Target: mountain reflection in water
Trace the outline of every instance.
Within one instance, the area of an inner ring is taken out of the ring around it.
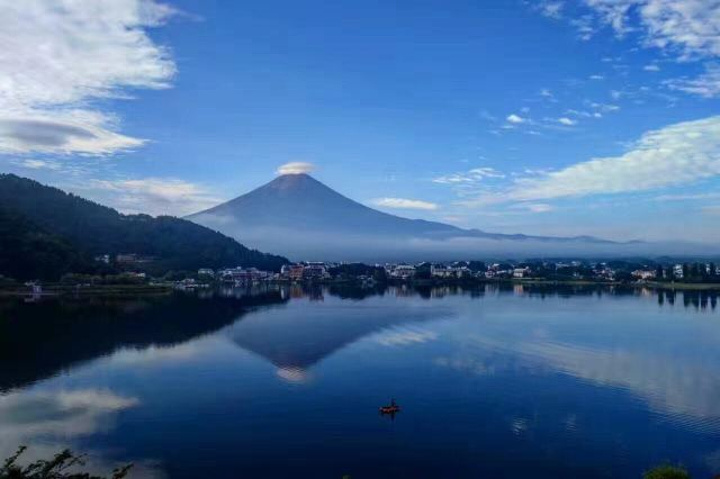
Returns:
[[[681,292],[571,286],[521,285],[367,288],[334,285],[330,287],[272,286],[212,291],[135,301],[63,299],[30,304],[14,301],[0,303],[0,453],[8,455],[20,444],[29,444],[34,455],[44,457],[65,446],[89,454],[92,471],[107,473],[116,464],[136,462],[134,477],[343,477],[541,477],[638,477],[647,466],[665,461],[683,462],[700,478],[720,471],[720,323],[716,292],[702,291]],[[403,404],[403,413],[392,422],[379,419],[376,408],[393,397]]]

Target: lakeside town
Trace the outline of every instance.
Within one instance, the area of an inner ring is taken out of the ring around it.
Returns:
[[[106,274],[67,274],[55,282],[35,280],[21,282],[0,275],[0,291],[27,292],[28,288],[36,295],[54,291],[71,290],[77,292],[121,290],[126,294],[142,294],[163,289],[189,290],[222,286],[244,286],[261,283],[303,283],[320,284],[349,283],[366,287],[389,284],[428,284],[433,285],[501,282],[563,284],[619,284],[684,289],[720,289],[720,261],[679,261],[668,258],[663,260],[638,259],[592,260],[584,259],[524,260],[487,261],[471,260],[466,261],[368,264],[356,262],[333,262],[305,261],[285,264],[275,271],[254,267],[236,266],[221,268],[200,268],[195,271],[158,271],[153,269],[154,258],[136,254],[120,254],[112,256],[107,254],[95,258],[96,262],[109,268]]]
[[[279,272],[265,271],[255,268],[238,267],[215,270],[208,268],[199,269],[196,274],[190,274],[174,283],[181,288],[191,288],[214,283],[229,283],[239,285],[258,282],[356,282],[364,284],[422,282],[440,283],[447,282],[531,281],[546,282],[584,282],[638,284],[659,283],[709,285],[720,283],[720,267],[714,262],[637,262],[621,260],[596,262],[580,260],[538,261],[503,262],[461,261],[445,263],[426,262],[412,263],[393,263],[368,265],[363,263],[301,262],[284,265]]]

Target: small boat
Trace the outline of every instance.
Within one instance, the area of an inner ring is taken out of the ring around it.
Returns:
[[[400,406],[396,403],[394,399],[392,399],[390,405],[383,406],[379,408],[379,411],[381,415],[394,415],[400,412]]]

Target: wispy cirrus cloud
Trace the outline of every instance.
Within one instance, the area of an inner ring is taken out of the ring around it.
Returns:
[[[707,67],[704,73],[694,78],[682,78],[669,80],[664,83],[671,89],[700,96],[706,98],[716,98],[720,97],[720,65],[715,64]]]
[[[372,200],[371,203],[376,206],[394,209],[406,209],[415,210],[434,211],[439,209],[439,205],[435,203],[421,200],[401,198],[387,197],[385,198],[380,198]]]
[[[640,33],[644,46],[662,49],[677,55],[682,59],[702,57],[712,57],[720,55],[720,2],[712,0],[584,0],[586,5],[596,13],[599,21],[612,27],[617,34],[622,35],[634,32]]]
[[[434,183],[455,185],[466,184],[471,184],[480,182],[486,179],[498,179],[503,178],[506,176],[496,169],[488,167],[481,167],[479,168],[474,168],[465,172],[454,173],[437,177],[432,180]]]
[[[720,3],[716,0],[578,0],[574,2],[568,2],[565,7],[572,3],[572,14],[564,15],[572,26],[576,28],[581,39],[589,40],[603,30],[609,29],[619,37],[633,39],[637,41],[639,47],[659,50],[666,56],[680,62],[701,61],[711,61],[720,57]],[[696,79],[688,78],[668,82],[667,86],[676,90],[707,97],[720,97],[720,77],[715,66],[707,66],[707,71]],[[661,71],[657,64],[651,64],[644,67],[644,71],[653,72]],[[609,59],[613,67],[621,68],[616,59]]]
[[[24,0],[20,2],[0,2],[0,16],[3,20],[3,27],[0,31],[0,110],[0,153],[38,153],[104,155],[139,147],[146,141],[120,133],[119,119],[99,103],[109,99],[129,98],[133,90],[168,88],[176,70],[169,51],[155,43],[147,34],[147,30],[161,25],[176,12],[172,7],[152,0],[97,0],[93,2],[41,0]]]

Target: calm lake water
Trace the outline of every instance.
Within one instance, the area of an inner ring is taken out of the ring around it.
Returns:
[[[6,457],[22,444],[30,445],[31,455],[44,456],[66,447],[88,453],[92,469],[106,473],[115,465],[134,462],[133,477],[212,478],[479,478],[639,478],[644,469],[665,461],[682,462],[700,479],[720,473],[720,313],[716,296],[708,293],[669,294],[638,290],[488,287],[476,289],[381,290],[270,288],[132,301],[78,300],[0,303],[0,452]],[[404,409],[393,419],[377,413],[393,396]]]

